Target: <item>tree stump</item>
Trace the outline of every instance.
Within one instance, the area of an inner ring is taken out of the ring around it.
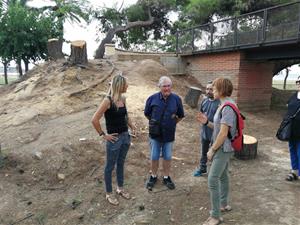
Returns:
[[[72,65],[78,65],[76,64],[86,65],[88,62],[87,55],[86,42],[82,40],[79,40],[71,42],[71,53],[69,61],[70,61]]]
[[[198,101],[200,96],[202,92],[202,90],[196,87],[190,87],[187,94],[184,99],[186,104],[187,104],[191,107],[194,108],[198,106]]]
[[[62,46],[63,42],[62,39],[49,39],[47,43],[48,57],[49,59],[54,60],[60,59],[64,58],[64,55],[62,51]]]
[[[256,138],[248,135],[243,135],[244,142],[242,150],[239,152],[235,151],[235,157],[239,159],[246,160],[251,159],[255,159],[257,155],[257,150],[258,142]]]

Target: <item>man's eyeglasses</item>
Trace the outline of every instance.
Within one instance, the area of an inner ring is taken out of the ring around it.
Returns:
[[[169,85],[163,85],[160,87],[167,88],[171,87],[170,83]]]
[[[300,80],[297,80],[296,83],[298,85],[300,85]]]
[[[206,90],[213,90],[213,88],[206,88]]]

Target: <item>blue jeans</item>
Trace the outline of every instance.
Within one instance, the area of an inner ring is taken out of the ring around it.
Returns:
[[[203,171],[206,171],[207,169],[207,153],[209,149],[210,141],[202,138],[201,142],[202,146],[202,150],[200,162],[199,169]]]
[[[300,142],[299,140],[297,141],[289,141],[290,158],[291,160],[291,166],[293,170],[298,170],[298,176],[300,176]]]
[[[160,154],[161,154],[164,160],[171,160],[172,158],[172,150],[173,142],[165,142],[167,143],[160,142],[154,139],[150,138],[150,146],[151,154],[150,159],[153,160],[159,160]]]
[[[127,153],[129,149],[130,143],[130,137],[127,131],[122,133],[118,135],[118,139],[117,141],[113,143],[108,141],[106,143],[106,164],[104,172],[105,184],[107,194],[112,192],[112,172],[116,164],[116,173],[117,183],[118,187],[123,187],[124,181],[124,165]]]

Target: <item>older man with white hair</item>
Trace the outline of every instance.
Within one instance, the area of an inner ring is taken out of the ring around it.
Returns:
[[[184,112],[182,102],[180,97],[172,92],[172,82],[170,78],[166,76],[162,76],[159,80],[158,85],[161,91],[152,95],[147,99],[144,114],[149,120],[149,133],[151,156],[150,154],[151,162],[151,174],[146,184],[146,189],[152,190],[152,189],[157,181],[157,174],[159,166],[159,160],[160,154],[163,158],[163,184],[167,186],[170,189],[174,189],[175,185],[170,177],[170,170],[172,155],[172,148],[175,137],[176,124],[184,117]]]

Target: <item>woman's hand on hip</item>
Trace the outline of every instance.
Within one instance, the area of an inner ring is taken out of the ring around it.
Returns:
[[[104,135],[104,139],[107,141],[114,143],[118,140],[118,133],[111,133],[113,134],[108,134]]]

